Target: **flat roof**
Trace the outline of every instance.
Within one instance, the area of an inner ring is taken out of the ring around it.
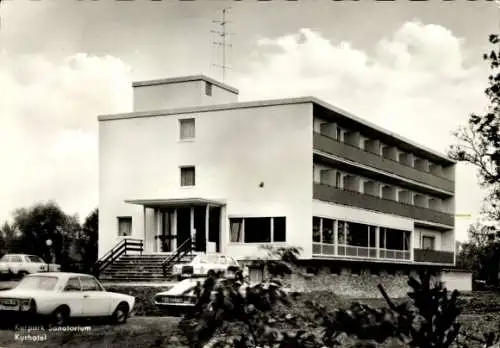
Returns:
[[[203,81],[208,82],[221,88],[236,94],[239,94],[239,90],[233,87],[202,74],[198,75],[193,75],[178,77],[148,80],[141,81],[137,81],[132,83],[132,87],[139,87],[160,85],[186,82],[197,81]]]
[[[225,204],[223,201],[201,198],[176,198],[174,199],[141,199],[125,200],[125,203],[140,205],[142,205],[145,207],[166,207],[170,206],[172,207],[176,206],[197,205],[208,205],[221,206]]]
[[[309,103],[320,106],[345,118],[360,124],[373,130],[385,136],[408,145],[414,148],[425,152],[428,156],[437,158],[450,164],[457,163],[444,154],[417,143],[400,135],[394,133],[368,121],[330,104],[313,96],[305,96],[305,97],[265,100],[245,102],[239,102],[211,105],[187,107],[172,109],[157,110],[105,115],[98,116],[98,121],[107,121],[136,118],[174,115],[238,109],[247,108],[266,107],[283,105],[302,104]]]

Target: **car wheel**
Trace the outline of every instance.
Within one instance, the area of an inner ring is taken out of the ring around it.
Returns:
[[[124,303],[121,303],[116,309],[113,314],[112,317],[114,323],[117,324],[123,324],[127,322],[129,312],[128,305]]]
[[[29,272],[25,271],[20,271],[17,273],[17,277],[21,279],[25,277],[25,276],[29,274]]]
[[[52,314],[52,319],[51,321],[53,325],[58,326],[63,326],[68,323],[69,315],[69,309],[65,307],[58,307]]]

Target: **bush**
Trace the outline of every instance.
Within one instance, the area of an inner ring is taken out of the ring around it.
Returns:
[[[328,310],[327,298],[303,302],[299,294],[284,292],[279,280],[271,279],[252,286],[245,282],[240,272],[234,279],[218,279],[214,276],[206,280],[198,289],[198,302],[195,310],[181,321],[180,328],[192,348],[205,347],[307,347],[314,348],[338,346],[342,344],[340,337],[346,335],[357,340],[359,344],[372,346],[392,338],[414,347],[432,347],[447,348],[458,339],[460,327],[457,320],[461,310],[458,305],[458,292],[449,293],[440,282],[431,287],[429,272],[421,272],[419,281],[410,276],[408,283],[412,290],[407,294],[411,300],[397,305],[388,297],[381,285],[379,289],[387,302],[387,306],[378,309],[355,301],[346,309]]]

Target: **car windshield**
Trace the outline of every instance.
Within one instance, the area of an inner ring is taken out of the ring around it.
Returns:
[[[54,290],[56,285],[58,281],[58,278],[53,276],[44,276],[38,275],[36,276],[27,276],[17,285],[16,289],[29,290],[43,290],[50,291]]]
[[[27,258],[30,262],[39,263],[44,263],[44,261],[38,256],[32,255],[28,255]]]
[[[8,255],[4,255],[0,260],[1,261],[6,262],[8,259]]]
[[[219,263],[219,257],[216,255],[200,255],[196,261],[195,259],[195,263],[199,263],[203,264],[206,263],[215,264]]]

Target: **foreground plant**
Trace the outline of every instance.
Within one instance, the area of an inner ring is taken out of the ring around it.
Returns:
[[[314,301],[301,301],[301,294],[285,292],[279,279],[273,278],[251,286],[239,271],[234,279],[221,279],[214,275],[198,286],[198,303],[194,311],[182,320],[180,326],[191,347],[235,347],[239,348],[260,347],[308,347],[312,348],[333,347],[343,345],[342,336],[348,336],[358,341],[358,346],[372,347],[389,339],[394,338],[412,347],[427,348],[448,348],[458,337],[460,326],[457,322],[460,311],[458,304],[458,292],[449,293],[440,282],[431,286],[430,272],[422,271],[419,276],[420,281],[410,276],[408,283],[412,290],[408,294],[410,301],[397,305],[389,298],[383,287],[379,285],[379,289],[387,302],[388,307],[375,308],[359,303],[353,303],[348,309],[337,309],[332,311],[326,306]]]

